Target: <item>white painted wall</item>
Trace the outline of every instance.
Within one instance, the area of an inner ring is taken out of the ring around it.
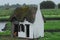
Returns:
[[[8,22],[0,22],[0,32],[2,32],[2,29],[6,26],[4,25]]]
[[[34,31],[34,38],[37,38],[41,36],[42,37],[44,37],[44,23],[42,15],[40,10],[40,6],[38,4],[38,9],[36,15],[35,21],[33,25],[34,29],[33,33]]]
[[[35,27],[31,26],[34,24],[30,24],[30,37],[28,38],[33,39],[33,28]]]

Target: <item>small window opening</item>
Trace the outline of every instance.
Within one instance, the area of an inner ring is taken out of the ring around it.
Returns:
[[[20,32],[20,24],[18,27],[18,32]]]
[[[24,25],[22,24],[20,24],[21,30],[22,31],[24,32]]]

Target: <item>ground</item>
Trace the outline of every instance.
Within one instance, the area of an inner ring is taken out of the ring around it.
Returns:
[[[1,35],[0,40],[25,40],[25,39],[14,37],[16,38],[12,38],[11,36],[2,36]],[[38,39],[41,40],[45,40],[42,38]],[[26,40],[28,40],[27,38]]]
[[[0,36],[0,40],[21,40],[18,38],[12,38],[9,36]]]

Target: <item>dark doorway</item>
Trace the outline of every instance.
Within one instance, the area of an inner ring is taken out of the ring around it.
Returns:
[[[23,24],[20,24],[21,30],[22,31],[24,32],[25,30],[23,29],[25,29]]]
[[[29,24],[25,24],[26,26],[26,36],[29,37],[29,27],[30,25]]]
[[[18,29],[19,25],[18,24],[14,24],[14,36],[18,36]]]

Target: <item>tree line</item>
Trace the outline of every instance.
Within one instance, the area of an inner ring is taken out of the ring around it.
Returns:
[[[49,9],[60,8],[60,3],[56,5],[53,1],[44,1],[40,3],[40,8],[43,9]],[[8,4],[2,5],[0,5],[0,8],[6,8],[7,9],[12,8],[16,8],[21,6],[21,5],[17,3],[18,4],[9,5],[9,2]]]
[[[53,1],[44,1],[40,3],[40,8],[43,9],[49,9],[60,8],[60,3],[56,5]]]

